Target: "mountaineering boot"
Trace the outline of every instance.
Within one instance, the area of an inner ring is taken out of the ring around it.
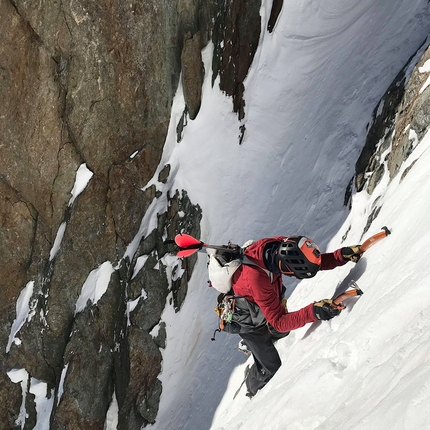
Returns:
[[[246,344],[244,343],[243,339],[239,341],[238,348],[239,351],[244,353],[245,355],[249,355],[250,353],[249,349],[248,349]]]

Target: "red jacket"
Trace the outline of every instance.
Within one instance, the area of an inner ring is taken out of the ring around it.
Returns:
[[[282,303],[282,275],[278,274],[273,274],[272,282],[265,271],[253,266],[242,264],[234,274],[232,280],[232,286],[235,294],[244,297],[249,301],[256,303],[260,308],[267,320],[273,327],[276,331],[284,333],[301,327],[308,323],[317,321],[313,311],[313,303],[297,311],[286,313]],[[281,241],[286,237],[282,236],[260,239],[245,249],[245,254],[251,261],[264,268],[263,253],[265,245],[269,242],[277,241]],[[346,264],[341,255],[340,248],[334,252],[322,254],[322,259],[321,270],[330,270],[336,267]]]

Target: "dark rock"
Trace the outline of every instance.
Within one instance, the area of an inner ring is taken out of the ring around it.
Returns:
[[[405,69],[399,73],[374,111],[373,116],[373,120],[368,132],[365,144],[355,166],[356,174],[355,184],[357,191],[362,191],[366,183],[366,174],[372,170],[368,167],[377,150],[378,143],[389,135],[394,123],[396,112],[404,94],[405,76]]]
[[[396,176],[404,162],[411,154],[418,140],[422,138],[427,131],[430,118],[430,104],[429,91],[420,92],[429,73],[422,73],[418,70],[430,57],[430,51],[423,45],[409,61],[390,86],[380,103],[375,109],[373,116],[373,121],[369,129],[365,145],[356,164],[356,174],[355,181],[357,190],[360,191],[366,188],[368,193],[372,193],[384,174],[386,163],[391,181]],[[391,148],[386,158],[382,156]],[[409,130],[416,134],[410,137]]]
[[[400,182],[403,181],[403,180],[409,172],[413,167],[418,160],[414,160],[411,164],[411,165],[406,168],[402,174],[400,180]]]
[[[187,124],[188,109],[186,106],[183,112],[176,128],[177,142],[180,142],[182,139],[183,133],[185,128]]]
[[[202,86],[204,75],[204,70],[201,52],[202,46],[200,33],[198,32],[194,34],[187,33],[184,36],[183,48],[181,57],[182,71],[182,78],[185,102],[188,110],[189,115],[191,120],[195,119],[200,109],[202,92]]]
[[[127,331],[129,366],[127,372],[129,375],[128,384],[121,394],[117,392],[118,403],[120,408],[119,421],[119,428],[134,429],[139,429],[142,425],[152,422],[158,410],[158,404],[155,400],[161,393],[157,376],[161,369],[161,353],[149,334],[130,326]],[[125,369],[119,369],[121,373]],[[144,405],[141,404],[145,401]]]
[[[351,208],[352,201],[351,203],[352,192],[353,186],[354,176],[350,181],[345,192],[344,201],[344,206]]]
[[[379,198],[377,198],[374,203],[370,214],[367,219],[366,224],[364,228],[362,238],[369,229],[374,220],[376,219],[379,214],[379,213],[382,208],[382,206],[378,205]]]
[[[233,111],[238,113],[239,120],[243,119],[245,114],[244,110],[245,102],[243,97],[244,91],[244,87],[243,83],[247,75],[249,68],[252,63],[258,44],[260,36],[261,20],[259,12],[261,4],[261,1],[241,2],[232,0],[228,0],[223,7],[218,15],[214,25],[214,30],[213,39],[215,47],[214,52],[213,73],[212,82],[219,73],[220,78],[220,88],[233,98]]]
[[[159,325],[159,330],[156,337],[155,336],[154,341],[160,348],[165,349],[166,345],[166,326],[165,322],[162,321]]]
[[[146,262],[144,267],[140,272],[138,276],[131,281],[131,289],[135,291],[143,292],[144,296],[139,302],[137,307],[130,317],[131,324],[149,332],[160,320],[161,315],[165,306],[166,300],[168,293],[168,279],[162,264],[155,255],[151,255]]]
[[[241,145],[244,139],[246,130],[246,126],[244,124],[239,127],[240,134],[239,137],[239,145]]]
[[[421,89],[430,73],[422,73],[418,70],[426,61],[430,59],[430,49],[427,49],[414,69],[405,89],[405,96],[398,108],[398,117],[394,134],[392,141],[392,149],[388,158],[387,164],[390,174],[390,179],[393,179],[399,171],[404,161],[408,158],[416,144],[415,139],[421,140],[429,127],[430,121],[430,92],[427,90],[421,93]],[[410,131],[416,133],[416,137],[410,137]]]
[[[170,165],[166,165],[160,172],[158,177],[158,181],[161,183],[165,184],[167,182],[167,178],[168,178],[170,174],[171,167]]]
[[[273,32],[277,19],[282,9],[283,4],[283,0],[273,0],[270,15],[268,22],[267,29],[269,33]]]
[[[31,261],[32,250],[33,242],[37,226],[37,212],[31,204],[22,198],[17,191],[4,181],[0,179],[0,204],[1,208],[0,217],[0,259],[2,267],[8,268],[7,270],[3,270],[0,277],[0,303],[5,304],[15,301],[18,297],[20,290],[16,290],[16,285],[23,287],[27,281],[27,271]]]
[[[144,397],[139,399],[138,403],[139,407],[139,412],[146,422],[151,424],[155,423],[156,418],[158,411],[160,398],[162,391],[162,384],[160,380],[156,379],[153,385],[144,393]]]
[[[7,366],[4,360],[1,367],[0,382],[1,389],[0,392],[0,412],[1,422],[5,429],[12,429],[16,428],[16,422],[19,417],[19,414],[22,401],[22,396],[21,385],[12,383],[12,382],[7,375],[7,372],[12,369],[12,366]]]

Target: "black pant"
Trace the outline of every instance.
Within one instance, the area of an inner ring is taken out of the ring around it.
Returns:
[[[244,342],[253,355],[254,363],[251,367],[246,380],[246,384],[248,392],[251,396],[255,395],[257,391],[266,385],[268,381],[272,378],[282,364],[278,353],[274,345],[277,340],[287,336],[290,332],[280,333],[265,325],[248,333],[239,333]]]

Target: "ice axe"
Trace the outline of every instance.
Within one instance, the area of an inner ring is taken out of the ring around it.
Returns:
[[[363,243],[360,247],[360,251],[364,252],[368,249],[373,245],[381,240],[391,233],[391,232],[385,225],[380,232],[373,235],[363,242]],[[363,292],[354,281],[351,281],[349,285],[355,287],[352,289],[344,292],[332,300],[335,305],[341,305],[344,300],[350,297],[361,296]]]
[[[348,287],[355,287],[350,290],[345,291],[333,299],[333,304],[338,306],[342,306],[342,302],[348,298],[358,296],[362,296],[363,292],[358,286],[355,281],[351,281]],[[363,253],[373,245],[392,233],[385,225],[381,231],[373,235],[364,241],[360,248]]]
[[[381,240],[390,234],[391,234],[391,232],[385,225],[380,232],[375,234],[367,239],[361,244],[360,249],[363,253],[373,245]]]
[[[342,302],[348,298],[353,297],[360,296],[364,293],[363,292],[359,287],[355,281],[351,281],[348,285],[348,289],[350,287],[354,287],[353,289],[349,290],[346,291],[335,297],[332,301],[334,305],[339,306],[343,306]]]

